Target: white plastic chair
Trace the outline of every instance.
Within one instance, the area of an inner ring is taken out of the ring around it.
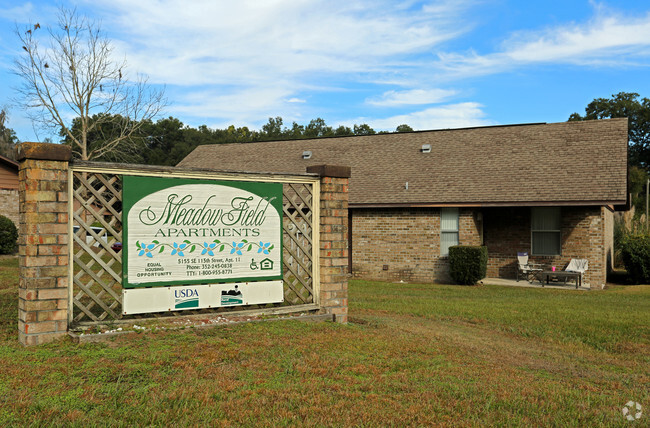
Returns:
[[[582,281],[584,274],[588,269],[588,259],[571,259],[569,263],[565,269],[565,271],[579,273],[580,275],[580,284]]]
[[[532,283],[533,280],[537,278],[539,273],[543,271],[541,264],[529,263],[528,260],[528,252],[518,252],[517,255],[518,259],[517,276],[517,281],[519,281],[520,275],[527,280]]]

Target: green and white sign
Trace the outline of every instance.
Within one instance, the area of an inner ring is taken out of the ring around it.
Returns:
[[[282,279],[282,183],[271,183],[123,176],[123,287],[127,288]]]

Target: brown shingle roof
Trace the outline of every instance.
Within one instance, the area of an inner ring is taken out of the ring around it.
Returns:
[[[14,169],[18,172],[19,166],[18,162],[8,158],[1,155],[0,156],[0,164],[2,164],[6,166],[6,167],[10,169]]]
[[[627,188],[627,118],[610,120],[503,126],[362,136],[236,144],[201,145],[178,164],[183,167],[267,172],[304,173],[307,166],[322,164],[351,166],[350,204],[451,205],[513,205],[543,203],[574,204],[625,204]],[[431,153],[421,153],[422,144],[431,144]],[[302,155],[305,150],[313,151],[311,159],[303,160]]]

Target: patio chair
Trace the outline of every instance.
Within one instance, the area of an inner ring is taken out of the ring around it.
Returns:
[[[518,252],[517,255],[518,260],[517,273],[517,281],[519,281],[520,276],[525,279],[532,283],[534,279],[538,278],[539,273],[543,271],[541,264],[528,263],[528,252]]]
[[[588,269],[588,259],[571,259],[569,263],[565,269],[565,271],[579,273],[580,275],[580,284],[582,281],[584,274]]]

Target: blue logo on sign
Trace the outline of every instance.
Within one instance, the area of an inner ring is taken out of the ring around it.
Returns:
[[[175,304],[174,309],[182,309],[199,308],[199,295],[198,290],[194,289],[182,289],[178,290],[174,290]]]

